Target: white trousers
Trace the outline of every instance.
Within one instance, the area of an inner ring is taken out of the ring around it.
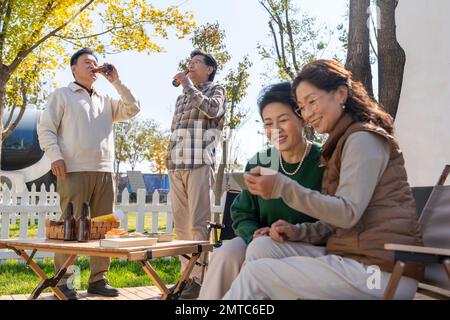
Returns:
[[[255,299],[381,299],[390,277],[390,273],[380,271],[364,265],[352,259],[333,255],[327,255],[325,248],[298,242],[289,242],[279,243],[268,237],[261,237],[252,241],[247,248],[245,264],[223,299],[227,300],[232,299],[248,300]],[[417,288],[417,281],[407,277],[402,277],[395,295],[394,299],[413,299]]]
[[[247,245],[243,239],[239,237],[236,237],[229,241],[224,242],[222,246],[214,250],[210,257],[208,270],[204,279],[198,300],[220,300],[229,289],[232,283],[239,273],[244,262]]]

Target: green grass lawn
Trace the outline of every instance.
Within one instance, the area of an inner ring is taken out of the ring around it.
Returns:
[[[25,294],[30,294],[39,282],[39,279],[26,265],[15,260],[9,260],[4,264],[0,264],[0,295]],[[112,286],[119,288],[124,287],[133,287],[155,285],[137,262],[120,261],[119,259],[112,259],[111,267],[107,277]],[[180,264],[177,257],[173,257],[167,260],[163,258],[151,261],[151,264],[166,284],[174,284],[181,275],[179,270]],[[81,274],[81,286],[80,290],[86,290],[89,276],[89,266],[87,258],[83,257],[79,257],[74,265],[80,266]],[[44,259],[44,263],[38,263],[47,275],[54,275],[53,263],[53,259]],[[129,214],[129,220],[128,229],[130,232],[135,230],[136,226],[136,214]],[[19,220],[17,220],[17,224],[10,227],[10,238],[16,238],[19,234]],[[166,219],[164,214],[159,216],[158,231],[165,231],[166,225]],[[36,237],[37,231],[37,225],[29,226],[28,233],[29,237]],[[146,216],[145,221],[145,231],[151,231],[151,216]],[[47,288],[46,292],[51,291]]]
[[[39,284],[39,278],[24,264],[19,264],[16,260],[11,260],[4,264],[0,264],[0,295],[29,294]],[[128,262],[117,259],[113,259],[107,277],[111,285],[118,288],[127,287],[149,286],[154,284],[147,274],[146,275],[141,266],[136,262]],[[169,261],[162,258],[151,261],[151,264],[164,282],[168,284],[174,284],[180,276],[179,268],[180,264],[177,257],[172,257]],[[76,261],[75,265],[79,266],[81,271],[81,286],[80,290],[86,290],[89,276],[89,266],[87,258],[81,257]],[[54,275],[53,263],[53,259],[45,259],[43,263],[38,264],[47,275]],[[51,292],[48,288],[45,292]]]

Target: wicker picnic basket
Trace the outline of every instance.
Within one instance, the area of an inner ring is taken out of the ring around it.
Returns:
[[[120,224],[119,222],[94,221],[92,221],[91,219],[90,239],[93,240],[104,239],[107,232],[114,228],[118,228]],[[64,240],[64,221],[58,221],[46,220],[46,239]]]

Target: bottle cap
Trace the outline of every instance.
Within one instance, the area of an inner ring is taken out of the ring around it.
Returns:
[[[178,87],[181,83],[177,80],[175,78],[172,82],[172,84],[174,87]]]
[[[73,203],[71,202],[69,202],[67,206],[67,210],[65,211],[67,211],[67,215],[73,215]]]
[[[85,216],[90,217],[91,215],[90,209],[89,202],[85,202],[83,203],[82,214]]]

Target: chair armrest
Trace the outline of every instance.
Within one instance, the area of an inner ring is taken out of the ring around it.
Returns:
[[[446,256],[450,258],[450,249],[439,248],[431,247],[416,246],[397,244],[393,244],[389,243],[384,245],[384,250],[395,251],[413,253],[418,253],[434,255]]]
[[[430,297],[434,299],[442,299],[449,300],[450,298],[450,290],[444,287],[437,286],[436,284],[431,284],[422,282],[418,282],[418,293],[419,293],[427,297]]]

